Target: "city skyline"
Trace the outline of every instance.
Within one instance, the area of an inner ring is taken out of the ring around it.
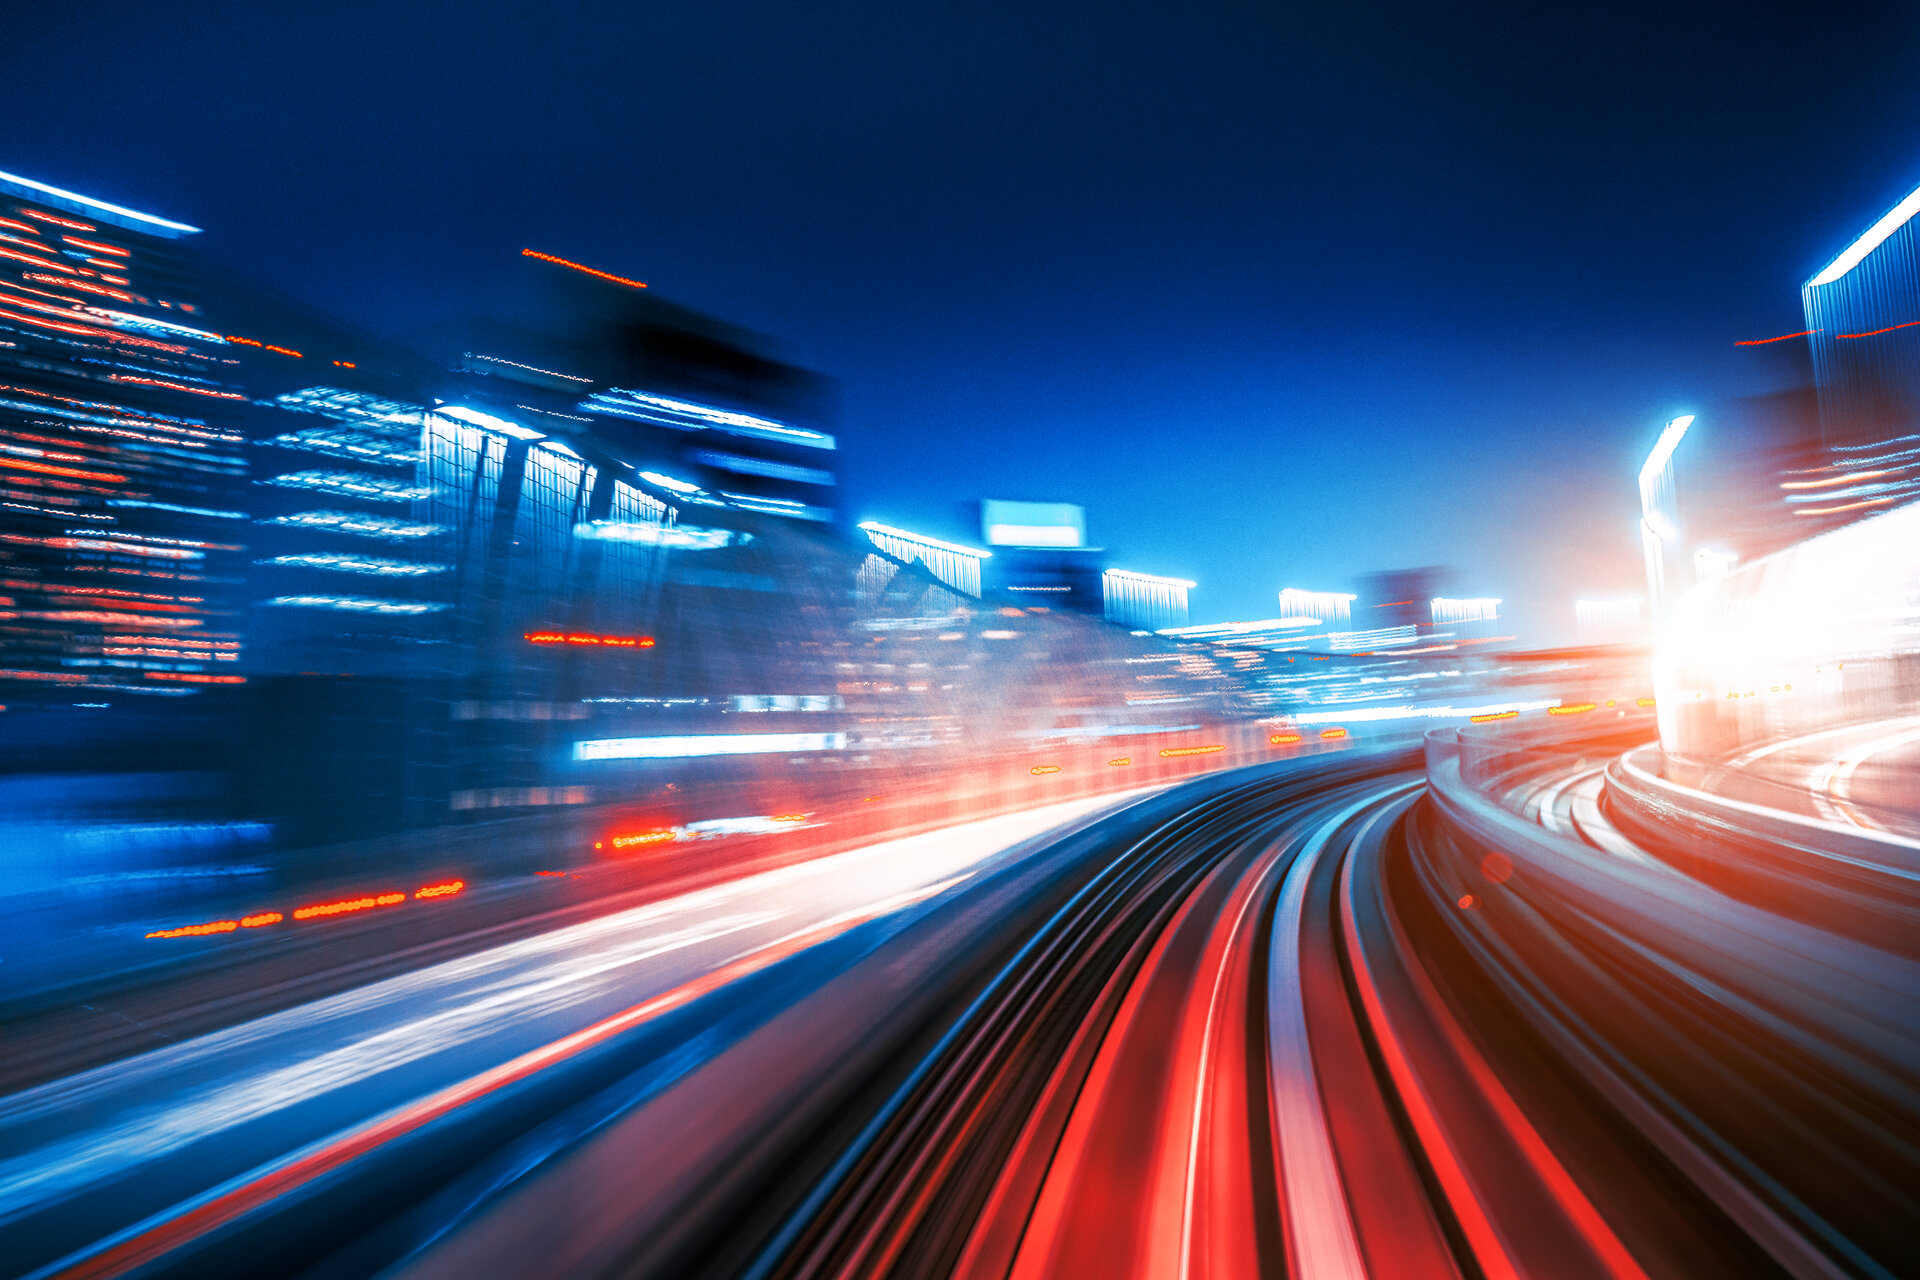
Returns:
[[[1897,125],[1915,91],[1898,74],[1915,19],[1894,6],[1856,10],[1840,23],[1779,14],[1631,10],[1553,30],[1453,22],[1408,9],[1383,16],[1254,21],[1222,8],[1183,19],[985,11],[949,24],[759,13],[736,40],[722,15],[651,19],[589,14],[518,58],[514,19],[482,9],[452,24],[432,5],[397,11],[383,39],[343,42],[328,19],[225,10],[207,40],[137,12],[79,46],[51,15],[15,46],[20,70],[1,91],[15,125],[3,168],[201,225],[216,255],[352,322],[405,340],[474,305],[528,244],[609,271],[781,340],[795,359],[841,380],[847,516],[948,533],[956,504],[988,494],[1075,502],[1132,569],[1196,580],[1194,622],[1266,616],[1282,585],[1342,589],[1371,568],[1442,562],[1516,607],[1516,626],[1543,641],[1573,638],[1573,599],[1630,592],[1639,578],[1631,475],[1662,422],[1692,411],[1704,449],[1719,402],[1794,384],[1777,351],[1734,343],[1800,329],[1797,286],[1920,179]],[[64,75],[93,87],[79,107],[43,92]],[[1805,88],[1785,98],[1763,72],[1792,61]],[[1736,124],[1762,147],[1714,146]],[[222,111],[198,122],[217,86]]]

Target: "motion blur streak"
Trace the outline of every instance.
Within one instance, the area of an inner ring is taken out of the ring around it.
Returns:
[[[1139,801],[1023,862],[1019,885],[984,880],[948,899],[776,1019],[439,1235],[399,1273],[425,1279],[469,1274],[486,1259],[513,1270],[632,1275],[866,1276],[1217,1275],[1579,1277],[1893,1276],[1912,1272],[1906,1156],[1920,1000],[1912,937],[1914,881],[1890,878],[1874,934],[1905,954],[1829,932],[1758,903],[1832,916],[1722,853],[1734,816],[1761,823],[1764,806],[1679,812],[1717,797],[1662,791],[1626,767],[1654,728],[1644,709],[1618,706],[1608,719],[1510,721],[1430,734],[1425,759],[1390,751],[1240,769]],[[676,1115],[724,1100],[739,1112],[691,1137]],[[625,1196],[598,1185],[644,1153],[650,1173]],[[1906,751],[1912,729],[1859,740]],[[1824,864],[1799,862],[1802,888]]]
[[[120,1275],[275,1203],[321,1176],[340,1178],[351,1164],[512,1084],[869,919],[939,893],[996,851],[1111,800],[1100,796],[904,838],[750,876],[438,964],[0,1099],[0,1254],[47,1274]],[[127,1224],[97,1242],[99,1214]]]

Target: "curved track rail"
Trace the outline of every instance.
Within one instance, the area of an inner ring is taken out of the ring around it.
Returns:
[[[1920,1273],[1909,1224],[1920,1218],[1920,969],[1906,956],[1777,912],[1689,874],[1685,853],[1612,826],[1598,760],[1516,768],[1489,794],[1412,755],[1354,752],[1312,765],[1227,772],[1145,799],[930,900],[753,971],[658,1026],[613,1032],[589,1062],[511,1088],[480,1112],[433,1117],[400,1149],[364,1152],[318,1183],[118,1268],[94,1253],[45,1274],[312,1274],[837,1277],[1555,1277],[1890,1277]]]

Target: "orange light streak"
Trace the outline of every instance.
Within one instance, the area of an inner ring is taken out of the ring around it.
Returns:
[[[1516,709],[1503,712],[1479,714],[1469,717],[1472,723],[1484,723],[1515,718],[1520,714]]]
[[[244,400],[245,396],[237,393],[201,388],[166,380],[130,375],[115,374],[111,376],[113,382],[153,386],[223,399]]]
[[[649,287],[642,282],[618,276],[573,262],[560,257],[524,247],[521,253],[525,256],[567,267],[589,275],[632,287],[643,289]]]
[[[1843,512],[1868,506],[1888,503],[1896,500],[1891,496],[1863,500],[1847,504],[1822,508],[1802,508],[1795,511],[1796,516],[1805,516]]]
[[[1595,704],[1590,702],[1573,704],[1547,708],[1549,715],[1563,715],[1585,713],[1595,709]]]
[[[112,483],[121,483],[127,480],[126,476],[114,473],[97,472],[30,462],[14,458],[0,457],[0,466],[33,473]]]
[[[8,249],[0,248],[0,256],[28,263],[42,268],[60,271],[72,276],[78,276],[78,270],[66,265]]]
[[[1879,335],[1914,326],[1920,325],[1920,321],[1914,321],[1867,332],[1835,335],[1840,339],[1855,339]]]
[[[271,911],[253,915],[243,916],[239,923],[242,928],[254,928],[279,923],[285,919],[284,914],[276,911]]]
[[[73,288],[132,304],[138,301],[131,293],[81,280],[68,280],[55,276],[50,276],[32,272],[22,272],[22,278]]]
[[[612,837],[611,842],[616,849],[639,847],[674,841],[676,834],[672,829],[657,829],[650,831],[629,835]]]
[[[1348,735],[1348,731],[1343,728],[1331,728],[1320,732],[1318,736],[1323,739],[1330,740],[1345,739]]]
[[[1130,766],[1132,762],[1132,758],[1127,756],[1110,759],[1107,763],[1109,767],[1119,767]]]
[[[98,230],[94,225],[72,220],[34,209],[21,208],[17,211],[24,216],[48,223],[76,230],[92,232]]]
[[[1793,481],[1781,482],[1780,488],[1798,490],[1829,487],[1858,481],[1882,477],[1892,473],[1885,470],[1873,470],[1832,477],[1827,479],[1808,481]]]
[[[415,899],[427,899],[451,896],[459,894],[466,886],[462,879],[421,887],[413,895]]]
[[[240,676],[218,675],[195,672],[167,672],[151,671],[144,674],[149,679],[184,683],[207,684],[241,684],[246,682],[246,677]]]
[[[1285,745],[1294,744],[1302,741],[1302,735],[1295,733],[1276,734],[1268,736],[1271,745]]]
[[[1037,776],[1059,773],[1062,767],[1058,765],[1035,765],[1030,770],[1031,774]]]
[[[152,931],[145,935],[148,938],[170,938],[194,936],[201,936],[236,931],[241,923],[232,919],[165,930]]]
[[[0,318],[32,324],[40,327],[83,336],[98,337],[107,337],[112,336],[106,331],[90,327],[57,322],[24,315],[0,309]]]
[[[1746,346],[1762,345],[1823,332],[1817,329],[1782,335],[1766,339],[1752,340],[1736,340],[1735,345]]]
[[[404,893],[391,892],[383,894],[297,908],[293,914],[295,921],[331,916],[398,904],[407,900]]]
[[[72,236],[62,236],[61,238],[68,243],[89,250],[108,254],[115,257],[128,258],[132,256],[129,250],[106,244],[87,240]]]
[[[1656,699],[1648,697],[1649,698],[1640,698],[1636,700],[1638,705],[1642,707],[1654,707],[1656,704]]]
[[[1163,758],[1171,758],[1193,756],[1217,753],[1221,752],[1225,749],[1223,744],[1167,748],[1159,750],[1159,755]]]
[[[633,648],[652,648],[657,643],[652,636],[603,636],[590,633],[578,633],[555,631],[538,631],[524,634],[524,638],[530,643],[543,645],[566,644],[581,646],[595,646]]]

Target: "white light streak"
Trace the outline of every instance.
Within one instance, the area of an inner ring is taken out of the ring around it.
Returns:
[[[575,742],[574,759],[582,761],[600,760],[680,758],[723,755],[845,750],[847,737],[846,733],[786,733],[782,734],[746,734],[686,735],[586,740]]]
[[[0,172],[0,183],[14,184],[36,194],[74,203],[104,215],[111,215],[108,220],[130,219],[142,229],[171,238],[200,232],[198,228],[126,208],[8,173]]]
[[[1847,274],[1920,210],[1920,189],[1916,189],[1851,244],[1824,269],[1808,282],[1808,287],[1824,285],[1838,280]]]

